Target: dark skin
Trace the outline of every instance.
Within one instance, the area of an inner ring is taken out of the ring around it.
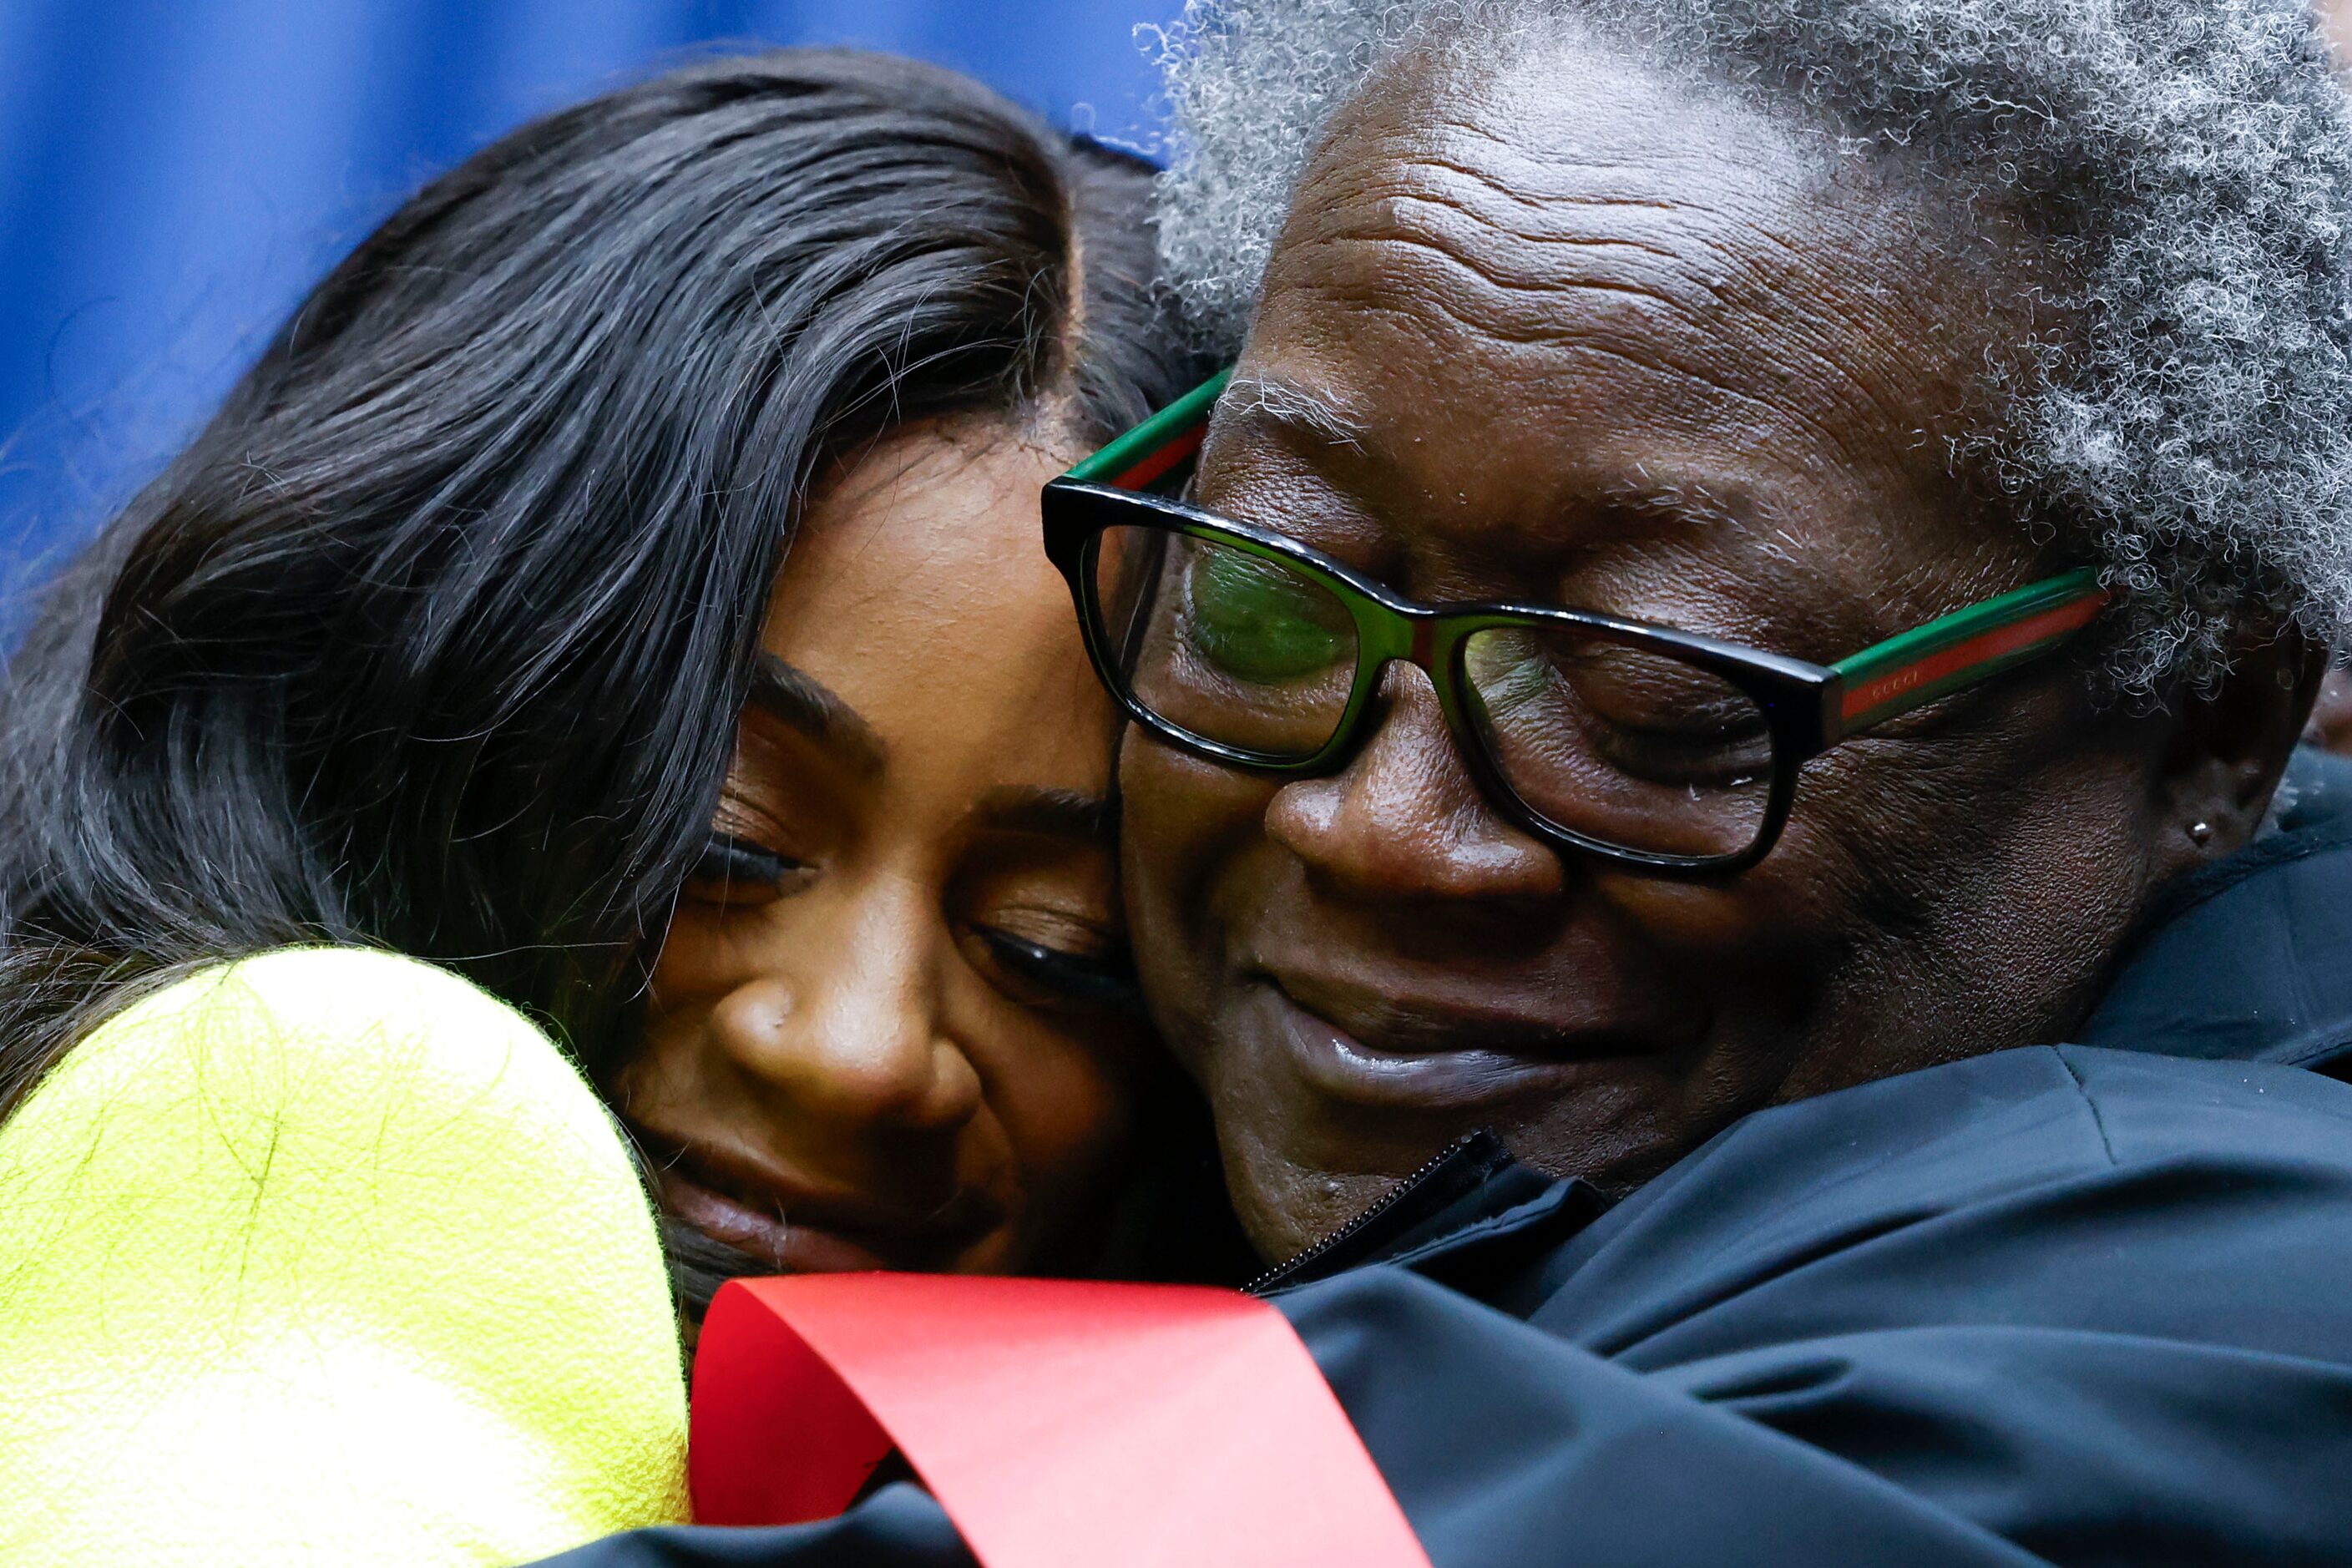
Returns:
[[[2352,676],[2341,669],[2331,669],[2322,683],[2304,737],[2306,742],[2339,754],[2352,754]]]
[[[2296,640],[2250,634],[2222,686],[2160,710],[2098,700],[2090,647],[1918,710],[1808,765],[1786,836],[1760,866],[1725,879],[1675,883],[1548,849],[1495,814],[1466,773],[1420,671],[1391,667],[1379,727],[1339,775],[1277,785],[1129,735],[1120,760],[1129,921],[1158,1020],[1212,1098],[1236,1205],[1262,1253],[1285,1258],[1358,1213],[1463,1133],[1491,1127],[1529,1163],[1621,1189],[1640,1183],[1748,1111],[1975,1053],[2064,1037],[2094,1001],[2153,888],[2252,836],[2309,706],[2319,664]],[[1351,104],[1304,179],[1198,481],[1202,505],[1294,536],[1425,602],[1507,599],[1570,605],[1655,621],[1825,662],[2068,565],[1950,472],[1949,442],[1986,416],[1985,369],[2032,324],[2008,304],[2033,258],[2019,238],[1971,239],[1891,171],[1832,174],[1816,140],[1751,112],[1699,100],[1606,49],[1569,42],[1468,63],[1407,58]]]
[[[1113,715],[1087,670],[1065,589],[1034,547],[1036,489],[1084,447],[1053,421],[1039,432],[975,416],[901,427],[857,457],[815,499],[772,595],[759,667],[703,864],[684,889],[651,977],[642,1047],[618,1081],[616,1100],[655,1169],[664,1209],[769,1273],[894,1268],[985,1274],[1054,1268],[1086,1240],[1154,1073],[1145,1030],[1129,1009],[1108,792]]]

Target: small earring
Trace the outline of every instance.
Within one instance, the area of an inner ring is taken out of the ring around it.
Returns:
[[[2188,836],[2194,844],[2201,847],[2209,841],[2212,835],[2212,827],[2206,822],[2200,820],[2193,823],[2187,828]]]

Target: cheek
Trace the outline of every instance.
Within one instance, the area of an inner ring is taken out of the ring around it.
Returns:
[[[713,999],[706,996],[664,999],[656,994],[648,996],[636,1041],[610,1074],[606,1086],[620,1111],[636,1119],[664,1121],[697,1100]]]
[[[1118,772],[1122,817],[1122,875],[1130,936],[1140,980],[1171,1047],[1191,1071],[1200,1071],[1197,1045],[1214,1014],[1223,965],[1223,911],[1237,899],[1252,902],[1259,889],[1251,886],[1252,848],[1265,842],[1264,820],[1275,786],[1268,782],[1173,752],[1131,731],[1121,749]]]
[[[1885,1071],[1964,1048],[1988,1049],[2064,1032],[2145,895],[2148,880],[2149,762],[2133,728],[2084,713],[2009,734],[1989,727],[1962,742],[1857,747],[1827,759],[1801,793],[1789,839],[1759,870],[1811,949],[1797,965],[1842,1015],[1853,1015],[1837,1047],[1860,1061],[1902,1047]]]
[[[1126,1143],[1136,1122],[1139,1090],[1150,1043],[1141,1029],[1124,1024],[1066,1029],[1034,1022],[1011,1033],[988,1054],[1001,1062],[1004,1070],[989,1072],[989,1100],[1020,1168],[1034,1225],[1049,1228],[1062,1215],[1097,1195],[1104,1170]]]
[[[1773,1058],[1802,1050],[1860,1049],[1856,1041],[1814,1038],[1824,1019],[1859,1006],[1878,1032],[1893,1009],[1925,1037],[1938,1026],[1927,1014],[1990,1004],[2018,985],[2041,995],[2063,994],[2146,879],[2134,858],[2147,834],[2145,761],[2127,745],[2109,746],[2087,716],[2065,715],[2021,736],[1982,731],[1965,741],[1854,742],[1806,768],[1785,835],[1761,864],[1721,883],[1685,883],[1613,874],[1595,875],[1593,888],[1670,975],[1687,977],[1706,999],[1719,1030]]]
[[[681,900],[664,935],[650,978],[649,1016],[657,1015],[730,985],[741,965],[736,950],[740,944],[728,935],[728,921],[721,912]]]
[[[723,922],[710,910],[681,901],[664,936],[648,980],[637,1038],[614,1079],[625,1100],[644,1097],[663,1098],[666,1087],[686,1076],[685,1067],[709,1029],[712,1009],[734,988],[740,965],[730,955],[731,945],[721,935]]]
[[[2149,769],[2135,724],[2100,723],[2095,714],[2053,716],[2022,735],[1986,729],[1969,738],[1927,745],[1852,750],[1852,755],[1826,759],[1808,799],[1800,795],[1801,855],[1818,862],[1847,894],[1840,901],[1879,925],[1916,930],[1952,907],[2004,906],[2020,917],[2039,905],[2084,905],[2107,886],[2134,884],[2140,875],[2128,865],[2147,836]]]

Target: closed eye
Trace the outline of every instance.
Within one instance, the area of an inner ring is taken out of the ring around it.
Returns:
[[[994,927],[974,926],[971,933],[984,945],[994,963],[1010,975],[1067,1001],[1140,1015],[1142,1005],[1130,962],[1123,952],[1108,956],[1083,955],[1045,946]]]
[[[783,895],[810,868],[806,863],[730,834],[714,830],[706,841],[688,877],[689,888],[696,895],[717,901],[761,901]]]

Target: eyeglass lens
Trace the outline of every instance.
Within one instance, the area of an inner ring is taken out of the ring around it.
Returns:
[[[1650,853],[1698,858],[1737,855],[1754,843],[1764,826],[1773,774],[1773,735],[1763,710],[1744,690],[1716,673],[1670,655],[1560,626],[1522,626],[1473,632],[1463,646],[1463,683],[1475,722],[1497,769],[1526,805],[1556,824],[1591,840]]]
[[[1147,528],[1105,529],[1095,557],[1096,591],[1120,675],[1137,703],[1190,734],[1274,762],[1304,760],[1323,748],[1336,732],[1352,689],[1358,654],[1354,620],[1344,605],[1317,581],[1283,564],[1213,541]]]
[[[1695,857],[1734,856],[1754,844],[1765,819],[1773,774],[1772,732],[1757,703],[1729,680],[1670,655],[1593,636],[1575,627],[1526,625],[1476,631],[1464,642],[1461,674],[1467,715],[1496,769],[1527,805],[1566,830],[1593,841],[1645,853]],[[1222,542],[1157,528],[1120,525],[1103,530],[1091,560],[1104,644],[1130,698],[1159,719],[1191,735],[1270,763],[1303,761],[1322,750],[1338,731],[1357,678],[1358,638],[1349,608],[1314,575]]]

